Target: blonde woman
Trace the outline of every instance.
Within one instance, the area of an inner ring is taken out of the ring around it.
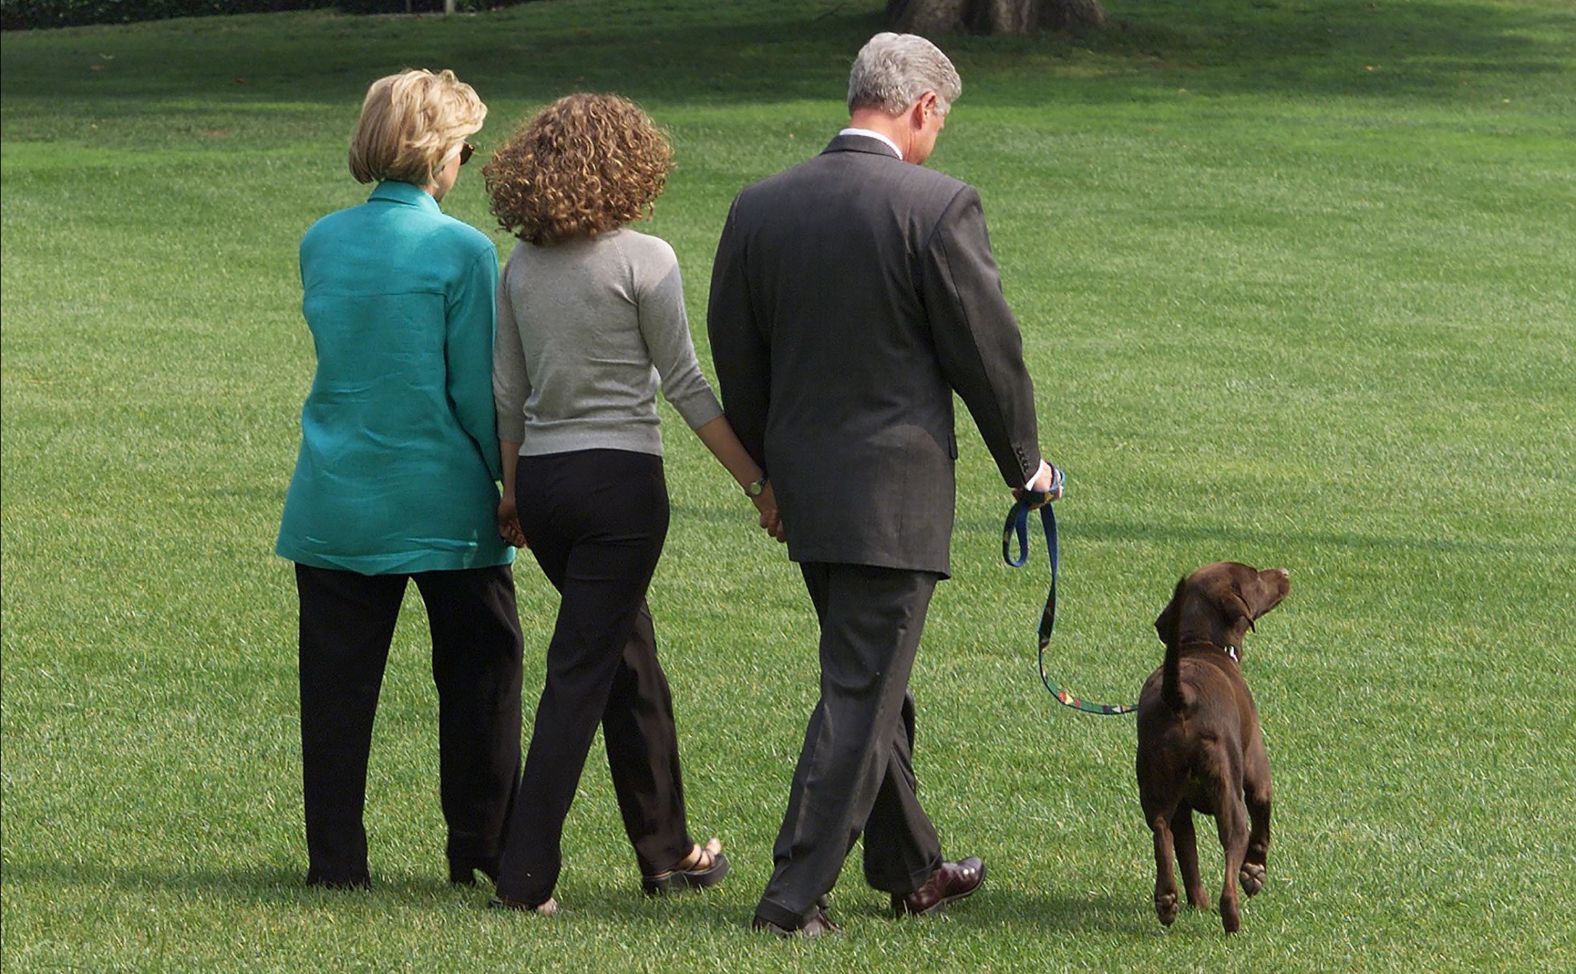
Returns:
[[[659,389],[755,504],[763,527],[779,535],[774,495],[764,473],[742,448],[698,366],[688,327],[677,260],[668,243],[626,226],[649,212],[671,169],[671,148],[649,118],[631,102],[613,96],[578,94],[559,99],[528,121],[484,168],[494,215],[519,240],[503,273],[494,373],[501,451],[508,458],[499,528],[518,545],[527,544],[562,599],[548,650],[546,678],[511,820],[494,906],[554,913],[563,826],[598,725],[603,729],[615,791],[647,894],[714,886],[729,870],[718,840],[698,845],[688,832],[670,693],[659,661],[646,592],[663,547],[669,515],[655,397]]]
[[[483,124],[487,107],[454,73],[413,70],[381,78],[370,86],[351,142],[349,164],[358,183],[377,183],[367,203],[325,216],[308,230],[299,249],[305,313],[318,358],[315,378],[302,412],[302,444],[284,510],[276,552],[295,562],[300,604],[300,691],[309,885],[370,886],[363,806],[373,719],[390,642],[407,582],[413,578],[427,607],[439,709],[440,788],[451,882],[474,884],[473,869],[494,875],[519,766],[521,646],[511,570],[513,552],[496,531],[500,463],[490,381],[498,255],[488,236],[439,212],[473,149],[466,140]]]

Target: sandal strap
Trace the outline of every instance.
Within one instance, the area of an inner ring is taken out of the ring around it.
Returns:
[[[721,850],[720,844],[715,838],[705,845],[693,843],[690,852],[671,868],[645,878],[652,880],[659,881],[678,873],[704,873],[716,868]],[[713,843],[717,844],[717,849],[709,848]]]

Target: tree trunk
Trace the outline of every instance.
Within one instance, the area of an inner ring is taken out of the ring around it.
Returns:
[[[1103,27],[1107,17],[1100,0],[887,0],[887,18],[894,30],[915,33],[930,37],[965,31],[992,34],[1026,34],[1042,28],[1070,31]]]
[[[1041,3],[1036,0],[975,0],[969,27],[981,33],[996,34],[1027,34],[1036,29],[1039,21]]]
[[[889,0],[887,7],[889,21],[895,31],[933,37],[962,30],[965,13],[976,0]]]
[[[1089,29],[1104,28],[1108,19],[1107,14],[1099,0],[1042,0],[1041,24],[1048,29],[1073,32]]]

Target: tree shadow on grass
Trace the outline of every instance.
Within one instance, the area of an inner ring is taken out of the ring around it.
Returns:
[[[116,101],[177,98],[232,103],[344,104],[353,113],[371,79],[405,67],[452,67],[490,102],[499,99],[549,100],[573,90],[617,91],[634,98],[728,103],[818,99],[841,101],[849,64],[862,41],[882,25],[879,16],[867,12],[811,14],[789,27],[763,18],[758,24],[732,13],[713,22],[697,21],[693,11],[675,11],[651,24],[630,24],[612,20],[583,26],[533,18],[529,7],[508,9],[450,24],[411,22],[368,32],[357,17],[320,17],[314,37],[300,37],[253,21],[230,33],[170,24],[126,34],[104,33],[67,50],[54,38],[8,50],[3,89],[6,97],[95,98]]]
[[[1479,96],[1482,82],[1522,85],[1536,76],[1563,73],[1576,50],[1576,10],[1469,0],[1428,0],[1403,4],[1373,0],[1145,0],[1141,3],[1112,0],[1117,26],[1089,40],[1089,50],[1126,56],[1152,76],[1202,92],[1444,99]],[[1167,92],[1172,85],[1153,86]]]
[[[352,113],[370,78],[410,65],[453,66],[489,98],[540,102],[575,89],[616,90],[635,98],[697,104],[779,103],[800,100],[841,104],[849,61],[865,38],[884,27],[879,8],[805,5],[784,11],[749,5],[708,15],[704,7],[648,11],[644,20],[613,17],[595,24],[576,24],[546,5],[528,5],[445,23],[414,21],[367,28],[359,17],[245,18],[226,32],[195,21],[126,31],[63,35],[11,45],[3,85],[6,97],[93,98],[112,102],[180,98],[212,103],[346,104]],[[1111,102],[1174,93],[1179,86],[1207,93],[1243,92],[1443,99],[1480,96],[1482,84],[1513,86],[1564,70],[1573,54],[1576,13],[1555,6],[1514,6],[1479,0],[1424,0],[1406,4],[1358,0],[1111,0],[1114,27],[1083,38],[1046,34],[1026,38],[946,37],[940,43],[954,56],[975,104],[1042,106],[1052,97],[1059,101]]]

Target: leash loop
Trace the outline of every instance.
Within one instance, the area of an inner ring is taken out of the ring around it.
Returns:
[[[1058,702],[1080,712],[1105,716],[1119,715],[1136,712],[1136,705],[1099,704],[1077,697],[1050,679],[1045,664],[1046,649],[1050,642],[1055,622],[1059,568],[1059,542],[1056,522],[1052,503],[1043,503],[1045,494],[1025,490],[1008,513],[1003,531],[1002,551],[1004,560],[1009,567],[1020,568],[1028,562],[1028,518],[1031,507],[1037,504],[1046,541],[1050,572],[1050,586],[1038,628],[1038,662],[1042,683]],[[1017,557],[1013,557],[1010,546],[1015,535],[1018,542]]]

